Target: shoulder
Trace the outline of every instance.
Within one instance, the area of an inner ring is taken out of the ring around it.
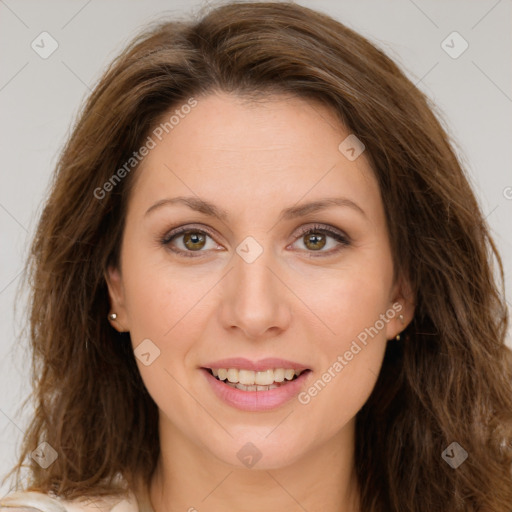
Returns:
[[[0,499],[0,512],[32,512],[36,511],[47,512],[65,512],[66,509],[63,506],[59,501],[43,493],[32,491],[17,491],[8,494]]]
[[[59,497],[35,491],[17,491],[8,494],[0,499],[0,512],[139,512],[139,508],[134,494],[130,491],[129,495],[125,498],[115,497],[106,497],[90,498],[78,500],[65,500]]]

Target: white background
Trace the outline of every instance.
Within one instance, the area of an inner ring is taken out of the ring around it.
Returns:
[[[26,349],[26,340],[20,337],[20,327],[26,317],[23,300],[15,297],[23,262],[57,157],[83,100],[88,95],[107,64],[145,23],[166,16],[184,16],[196,12],[205,2],[196,1],[46,0],[0,0],[0,144],[2,157],[0,169],[0,477],[11,467],[30,410],[18,416],[18,407],[29,391],[30,356]],[[408,75],[437,105],[444,124],[456,143],[459,156],[467,169],[504,260],[509,304],[512,272],[512,187],[511,157],[512,135],[512,0],[387,0],[320,0],[296,2],[325,12],[358,31],[383,49],[403,67]],[[460,33],[470,46],[459,58],[453,60],[440,45],[452,31]],[[30,45],[44,30],[58,42],[58,48],[48,59],[42,59]],[[7,485],[0,490],[2,495],[8,491]],[[15,302],[19,311],[14,315]]]

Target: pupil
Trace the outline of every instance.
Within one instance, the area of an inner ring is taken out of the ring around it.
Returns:
[[[313,234],[309,234],[307,238],[306,246],[309,247],[309,245],[308,244],[312,242],[313,244],[318,243],[322,244],[319,246],[313,247],[313,249],[320,249],[324,247],[325,245],[325,240],[324,235]]]
[[[196,233],[186,233],[184,236],[184,244],[185,244],[187,248],[194,250],[196,249],[200,249],[202,246],[197,247],[197,243],[198,244],[204,243],[204,236],[200,234]],[[193,246],[191,248],[188,244],[188,242],[191,242]]]

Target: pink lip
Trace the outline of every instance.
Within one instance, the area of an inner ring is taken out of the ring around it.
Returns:
[[[257,371],[263,371],[269,369],[281,368],[285,369],[306,370],[308,367],[296,362],[277,358],[267,358],[257,361],[253,361],[243,358],[228,358],[205,364],[202,368],[217,369],[221,368],[228,369],[243,369]]]
[[[267,411],[279,407],[298,395],[302,388],[304,388],[311,371],[307,371],[303,373],[296,379],[271,390],[265,391],[245,391],[234,388],[217,379],[206,369],[202,368],[201,370],[216,396],[229,405],[235,408],[245,411],[258,412]],[[244,364],[240,367],[251,369]],[[292,366],[284,366],[290,368],[294,368],[293,364]],[[224,366],[218,366],[221,368],[227,368]],[[266,365],[265,368],[273,367]],[[235,367],[230,365],[228,367],[233,368]],[[281,368],[283,367],[278,365],[276,367]]]

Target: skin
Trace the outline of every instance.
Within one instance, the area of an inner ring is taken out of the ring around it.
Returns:
[[[136,359],[143,380],[160,411],[161,456],[149,492],[155,511],[173,510],[320,511],[359,510],[357,481],[354,476],[355,416],[370,395],[381,366],[386,343],[404,329],[414,313],[406,281],[393,279],[393,266],[381,194],[365,153],[351,162],[337,148],[349,133],[326,107],[296,98],[276,96],[255,104],[228,94],[214,93],[197,99],[199,103],[151,150],[139,169],[129,201],[119,268],[110,268],[106,277],[117,330],[130,332],[134,349],[147,338],[161,351],[148,367]],[[313,384],[350,346],[357,335],[376,322],[395,302],[402,305],[403,322],[396,316],[305,406],[295,398],[273,411],[243,412],[222,402],[213,393],[200,368],[204,363],[227,357],[263,358],[278,357],[302,363],[312,370],[305,388]],[[365,212],[346,206],[333,206],[298,218],[278,221],[282,209],[332,196],[349,198]],[[201,197],[228,211],[228,219],[220,220],[176,203],[147,210],[159,200],[182,195]],[[185,243],[183,234],[169,243],[176,248],[197,255],[191,248],[198,247],[202,257],[179,256],[161,242],[174,227],[194,225],[190,228],[211,228],[204,244]],[[316,224],[331,226],[351,238],[349,246],[342,245],[329,235],[314,245],[298,229]],[[247,263],[235,250],[247,236],[252,236],[264,251],[253,263]],[[235,455],[248,442],[252,442],[263,456],[250,470]]]

